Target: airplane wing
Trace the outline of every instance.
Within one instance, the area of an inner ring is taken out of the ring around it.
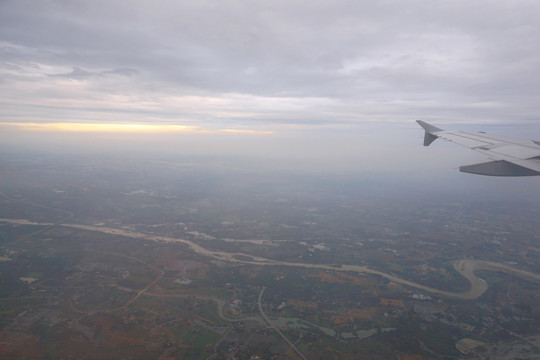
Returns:
[[[481,175],[496,176],[535,176],[540,175],[540,141],[536,141],[530,140],[486,134],[481,132],[446,131],[417,119],[418,124],[425,130],[424,142],[424,146],[428,146],[438,138],[444,139],[472,149],[488,156],[490,160],[485,162],[460,167],[459,170],[463,172]]]

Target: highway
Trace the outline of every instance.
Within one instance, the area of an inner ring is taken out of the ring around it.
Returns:
[[[277,327],[273,326],[267,317],[264,313],[262,307],[261,299],[266,287],[263,287],[260,292],[259,294],[258,301],[258,306],[260,314],[264,321],[269,327],[273,329],[280,335],[283,340],[287,342],[292,349],[304,360],[308,360],[293,343],[280,331]]]

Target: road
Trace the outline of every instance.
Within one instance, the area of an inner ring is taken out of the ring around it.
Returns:
[[[261,299],[266,287],[263,287],[260,292],[259,294],[258,301],[258,306],[260,314],[264,321],[268,326],[276,331],[281,337],[303,360],[308,360],[293,343],[280,331],[277,327],[273,326],[267,317],[264,313],[262,307]]]

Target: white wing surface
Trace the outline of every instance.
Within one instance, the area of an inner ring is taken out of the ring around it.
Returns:
[[[481,132],[446,131],[420,120],[416,120],[425,131],[424,142],[424,146],[429,146],[435,139],[440,138],[456,143],[482,153],[488,156],[490,160],[482,163],[463,166],[459,167],[460,171],[475,174],[493,176],[533,176],[540,175],[540,141],[536,141],[495,135],[491,135]]]

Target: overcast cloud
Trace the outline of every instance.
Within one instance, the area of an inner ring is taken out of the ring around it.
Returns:
[[[537,87],[540,82],[540,3],[533,1],[287,1],[222,0],[218,1],[48,1],[2,0],[0,4],[0,121],[10,123],[27,122],[149,122],[187,125],[208,129],[251,129],[265,131],[278,131],[289,128],[352,128],[366,122],[408,122],[419,117],[439,123],[531,123],[537,121],[540,103]]]

